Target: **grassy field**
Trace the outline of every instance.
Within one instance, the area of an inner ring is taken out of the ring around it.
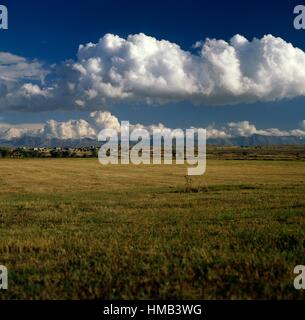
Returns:
[[[304,291],[296,291],[293,286],[295,264],[305,264],[305,161],[225,160],[208,160],[206,175],[192,180],[191,186],[192,192],[185,192],[185,180],[186,168],[182,166],[101,166],[96,159],[1,159],[0,164],[0,264],[7,265],[9,272],[9,290],[0,290],[0,299],[26,299],[131,298],[228,299],[305,298]]]

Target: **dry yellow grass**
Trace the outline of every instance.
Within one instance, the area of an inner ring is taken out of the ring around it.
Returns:
[[[305,163],[301,161],[255,161],[209,160],[206,175],[192,179],[192,193],[185,193],[185,182],[186,166],[125,166],[101,166],[96,159],[1,159],[0,222],[0,262],[9,268],[9,290],[0,292],[0,298],[124,298],[304,298],[304,293],[293,288],[293,269],[296,264],[304,264],[305,248]]]

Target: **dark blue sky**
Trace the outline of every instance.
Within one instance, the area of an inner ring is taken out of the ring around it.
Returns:
[[[80,43],[95,42],[103,35],[109,32],[125,37],[129,34],[142,32],[157,38],[163,38],[179,44],[185,49],[189,49],[196,41],[209,37],[223,39],[229,39],[238,32],[248,38],[260,37],[268,33],[281,37],[299,47],[305,49],[305,32],[294,30],[293,25],[293,7],[301,1],[275,1],[257,0],[252,2],[244,1],[174,0],[157,0],[151,1],[127,0],[105,0],[61,1],[57,0],[47,1],[30,0],[22,1],[8,1],[2,0],[1,4],[7,4],[9,11],[9,30],[0,34],[1,44],[1,51],[8,51],[28,57],[43,59],[51,62],[55,62],[74,57]]]
[[[259,37],[269,33],[282,38],[305,51],[305,30],[294,30],[293,25],[293,7],[303,1],[267,1],[258,0],[251,2],[242,1],[166,0],[158,1],[119,0],[49,1],[15,1],[0,0],[1,4],[7,5],[9,12],[9,30],[0,32],[0,51],[6,51],[29,58],[35,58],[50,63],[58,62],[75,57],[79,44],[97,41],[100,37],[109,32],[125,37],[129,34],[142,32],[148,35],[178,43],[183,48],[189,51],[194,43],[207,37],[227,40],[237,33],[241,34],[248,38]],[[286,100],[274,103],[255,103],[257,104],[217,107],[195,107],[188,103],[165,107],[114,107],[115,114],[128,120],[149,123],[162,121],[170,125],[183,126],[208,124],[213,122],[221,124],[230,121],[251,120],[261,127],[277,126],[283,128],[295,127],[298,121],[305,119],[305,99],[299,98],[288,101]],[[53,112],[37,114],[30,113],[18,115],[8,112],[2,115],[8,121],[42,121],[50,117],[64,119],[78,116],[78,113]]]

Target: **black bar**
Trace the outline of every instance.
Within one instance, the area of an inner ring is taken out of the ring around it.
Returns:
[[[195,319],[204,319],[208,320],[221,319],[256,319],[260,320],[265,319],[302,319],[304,314],[305,305],[304,301],[196,301],[192,300],[188,301],[0,301],[0,314],[10,315],[10,319],[17,317],[24,319],[43,319],[46,317],[56,319],[68,319],[81,318],[85,320],[110,319]],[[135,314],[130,311],[137,307]],[[111,314],[107,314],[108,310]]]

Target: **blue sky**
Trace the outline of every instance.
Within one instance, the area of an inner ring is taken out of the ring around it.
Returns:
[[[9,12],[9,30],[0,30],[0,51],[24,57],[30,60],[36,59],[46,66],[54,63],[59,64],[68,59],[75,59],[79,45],[91,42],[95,43],[108,32],[125,38],[130,34],[144,33],[157,39],[164,39],[179,44],[183,50],[194,52],[192,45],[198,41],[207,38],[223,39],[227,41],[236,34],[241,34],[250,40],[254,37],[260,38],[267,34],[279,37],[305,51],[305,30],[294,30],[293,25],[293,7],[301,1],[256,1],[246,5],[244,1],[201,1],[189,0],[119,1],[88,0],[84,1],[9,1],[1,0],[1,4],[7,5]],[[247,120],[262,128],[277,127],[283,129],[295,128],[297,123],[305,119],[305,97],[296,97],[291,99],[285,98],[275,102],[238,103],[232,106],[227,104],[219,106],[194,106],[191,101],[173,102],[161,106],[119,102],[111,104],[111,112],[121,119],[146,124],[162,122],[171,127],[205,126],[211,124],[221,125],[233,121]],[[58,120],[86,117],[88,110],[67,110],[63,107],[58,110],[38,111],[12,111],[8,108],[0,112],[1,120],[12,123],[33,122],[43,122],[51,118]]]

